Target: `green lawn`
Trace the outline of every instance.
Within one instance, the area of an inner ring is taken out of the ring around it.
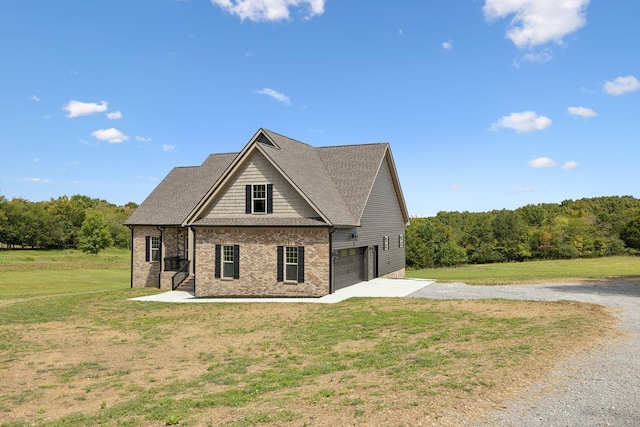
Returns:
[[[0,299],[17,298],[28,296],[124,289],[130,287],[130,253],[126,250],[111,249],[100,253],[98,255],[86,254],[76,250],[0,250]]]
[[[457,424],[466,417],[473,418],[518,392],[554,366],[557,358],[585,347],[611,330],[612,319],[601,306],[568,302],[489,301],[457,301],[418,299],[351,299],[338,304],[169,304],[129,301],[133,297],[159,291],[155,289],[129,289],[129,254],[125,251],[108,251],[96,256],[73,251],[1,251],[0,262],[0,427],[114,425],[141,426],[188,425],[252,426],[257,425],[411,425],[418,419],[429,425]],[[603,260],[570,261],[550,274],[552,264],[530,263],[528,280],[553,277],[567,269],[586,272],[590,263],[606,277],[630,261],[629,277],[640,265],[634,258],[611,258]],[[485,281],[492,271],[473,266],[451,270],[468,275],[452,275],[452,280]],[[411,274],[432,277],[431,273],[445,270],[428,270]],[[515,268],[515,264],[488,267]]]
[[[450,268],[441,268],[407,271],[407,276],[417,278],[433,279],[438,281],[447,282],[459,281],[469,284],[489,284],[493,285],[573,280],[607,278],[611,277],[628,278],[640,277],[640,257],[624,256],[586,259],[536,261],[517,263],[503,263],[476,265],[467,265]]]

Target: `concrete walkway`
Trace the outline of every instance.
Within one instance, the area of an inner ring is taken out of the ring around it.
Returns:
[[[352,297],[404,297],[417,291],[433,283],[433,280],[413,279],[395,279],[377,278],[367,282],[362,282],[339,290],[332,294],[319,298],[195,298],[191,293],[182,291],[173,291],[130,299],[134,301],[148,301],[174,303],[287,303],[323,303],[330,304],[340,302]]]

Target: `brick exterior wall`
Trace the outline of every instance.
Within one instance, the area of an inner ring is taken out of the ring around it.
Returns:
[[[132,248],[133,252],[132,261],[132,287],[136,288],[147,287],[158,287],[160,270],[160,262],[146,262],[146,237],[151,236],[160,237],[160,231],[155,227],[133,226],[133,237]]]
[[[327,228],[215,228],[198,228],[195,235],[196,249],[196,278],[195,292],[197,297],[320,297],[329,294],[329,236]],[[305,246],[304,283],[277,282],[277,246]],[[239,259],[239,279],[215,279],[215,244],[240,246]]]

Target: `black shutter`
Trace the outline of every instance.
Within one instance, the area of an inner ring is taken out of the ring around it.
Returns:
[[[297,279],[298,283],[304,283],[304,247],[299,245],[298,250],[298,277]]]
[[[284,250],[283,246],[278,246],[277,249],[277,281],[279,282],[283,282],[284,280]]]
[[[220,261],[221,257],[221,245],[217,244],[215,246],[215,270],[214,277],[216,278],[220,278],[221,276],[221,265]]]
[[[245,190],[245,213],[250,214],[252,213],[252,186],[250,185],[246,185]]]
[[[239,271],[239,245],[234,245],[234,270],[233,275],[234,273],[234,279],[238,279],[240,278]]]
[[[267,184],[267,213],[269,214],[273,213],[273,184]]]
[[[150,236],[146,236],[145,239],[145,260],[146,262],[150,262],[151,255],[150,254],[151,238]]]

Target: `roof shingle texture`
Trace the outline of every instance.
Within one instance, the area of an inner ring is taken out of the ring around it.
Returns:
[[[261,129],[277,146],[257,143],[259,148],[312,204],[331,224],[322,223],[316,218],[279,218],[272,216],[257,216],[216,219],[205,218],[194,221],[193,225],[228,226],[308,226],[312,225],[355,226],[359,223],[380,165],[389,147],[386,143],[325,147],[317,148],[267,130]],[[210,191],[239,153],[210,155],[200,167],[175,167],[124,224],[128,225],[181,225],[206,194]]]

